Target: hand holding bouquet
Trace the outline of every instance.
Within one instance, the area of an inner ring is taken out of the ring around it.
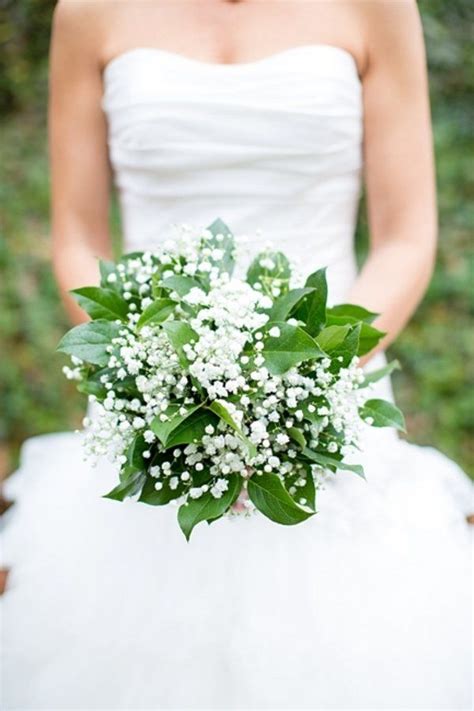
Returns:
[[[211,522],[238,509],[257,510],[276,523],[291,525],[305,521],[316,513],[316,495],[321,473],[344,468],[363,477],[362,466],[345,461],[357,448],[361,419],[370,425],[404,428],[403,416],[391,402],[365,398],[364,388],[396,368],[395,363],[365,377],[357,359],[372,349],[384,334],[370,325],[375,315],[358,306],[344,305],[328,308],[325,269],[312,273],[302,288],[290,288],[291,268],[284,253],[267,251],[256,256],[243,281],[232,277],[235,260],[235,244],[231,231],[218,219],[206,231],[196,233],[184,226],[179,240],[164,244],[156,253],[135,253],[124,256],[118,263],[100,262],[101,286],[76,289],[73,293],[92,320],[67,332],[57,349],[72,356],[73,368],[65,367],[66,376],[78,381],[78,388],[98,404],[93,419],[86,419],[85,448],[92,459],[105,454],[120,465],[119,484],[105,496],[121,501],[130,496],[152,506],[178,502],[178,522],[188,540],[195,525],[203,521]]]

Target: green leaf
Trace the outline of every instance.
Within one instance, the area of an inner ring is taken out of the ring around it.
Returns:
[[[111,274],[116,273],[116,265],[114,262],[106,260],[99,260],[99,267],[101,279],[100,285],[105,288],[110,288],[114,290],[114,287],[108,282],[108,278]]]
[[[120,257],[119,263],[124,263],[125,265],[128,261],[133,260],[140,259],[143,257],[144,253],[143,251],[139,250],[131,252],[125,254]]]
[[[327,310],[328,322],[333,318],[340,319],[350,319],[354,321],[364,321],[370,324],[379,314],[371,312],[360,306],[352,304],[339,304]]]
[[[380,341],[386,334],[383,332],[366,323],[362,323],[359,341],[359,347],[357,355],[361,356],[371,351]]]
[[[230,229],[226,223],[222,219],[218,217],[206,228],[213,234],[211,235],[215,236],[221,234],[223,235],[232,234]]]
[[[136,380],[134,376],[129,375],[122,379],[118,379],[114,381],[113,386],[115,393],[127,397],[141,397],[141,396],[136,385]]]
[[[350,464],[340,460],[328,454],[322,454],[318,452],[315,452],[308,448],[306,448],[301,452],[306,458],[324,468],[328,468],[334,470],[338,469],[351,471],[355,473],[359,476],[365,479],[364,471],[361,465]]]
[[[326,323],[326,309],[328,290],[326,276],[326,268],[323,268],[310,275],[306,281],[305,288],[311,288],[310,294],[302,301],[301,305],[297,310],[295,316],[306,324],[306,330],[313,336],[317,334]]]
[[[266,335],[263,341],[264,347],[261,352],[265,360],[265,364],[269,371],[274,375],[283,374],[292,367],[306,360],[323,356],[324,354],[311,336],[298,326],[293,326],[285,322],[271,322],[266,325]],[[280,331],[280,336],[276,337],[268,336],[268,330],[276,325]]]
[[[137,434],[134,438],[127,452],[127,461],[129,466],[136,470],[140,470],[144,468],[143,452],[150,446],[146,444],[144,438],[142,434]]]
[[[223,251],[223,257],[219,260],[215,260],[212,256],[208,259],[211,263],[218,267],[220,272],[226,272],[232,275],[235,264],[234,254],[235,250],[235,242],[234,237],[229,228],[219,217],[207,228],[212,233],[213,238],[208,241],[208,246]],[[219,242],[218,235],[223,235]]]
[[[58,351],[75,356],[89,363],[101,366],[107,366],[110,356],[105,349],[111,344],[112,339],[117,337],[123,326],[107,320],[98,320],[82,324],[70,330],[61,340],[57,348]]]
[[[373,383],[377,382],[383,378],[391,374],[395,370],[400,370],[401,368],[400,364],[398,360],[394,360],[385,366],[381,368],[374,371],[368,372],[365,377],[363,382],[359,386],[359,388],[363,388]]]
[[[247,446],[248,448],[250,458],[256,457],[257,453],[256,446],[244,435],[241,429],[235,421],[225,405],[225,404],[219,401],[215,400],[208,407],[208,409],[215,413],[218,417],[232,428]]]
[[[97,287],[92,286],[90,287],[84,287],[72,290],[70,292],[83,310],[87,313],[94,319],[105,319],[113,321],[117,319],[125,321],[128,313],[128,303],[118,293],[109,288]]]
[[[238,475],[234,474],[227,477],[229,485],[227,491],[223,493],[222,497],[218,499],[214,498],[210,492],[206,492],[199,499],[194,499],[188,498],[187,502],[180,507],[178,513],[178,522],[188,542],[195,526],[202,521],[211,521],[223,515],[232,505],[236,500],[242,488],[242,478]]]
[[[369,399],[359,409],[359,416],[368,424],[375,427],[392,427],[403,432],[406,431],[404,416],[398,407],[388,401],[381,399]],[[367,422],[367,418],[371,418],[373,422]]]
[[[270,320],[275,321],[285,321],[295,307],[301,302],[302,298],[308,295],[313,290],[310,288],[300,288],[298,289],[294,289],[276,299],[269,313]]]
[[[304,419],[305,419],[316,425],[320,423],[324,419],[323,416],[317,414],[317,408],[322,405],[328,405],[326,398],[322,402],[318,401],[317,403],[309,401],[304,401],[298,404],[298,408],[302,410],[304,415]],[[314,408],[312,412],[309,408],[310,404]]]
[[[311,467],[305,465],[306,482],[303,487],[298,487],[300,497],[306,498],[309,507],[315,512],[316,506],[316,490],[315,483],[311,469]]]
[[[144,472],[139,471],[134,473],[134,475],[130,477],[125,481],[121,482],[113,489],[102,497],[118,501],[122,501],[126,498],[136,495],[140,490],[145,480],[146,476]]]
[[[299,445],[302,449],[306,447],[306,440],[302,431],[298,428],[294,427],[290,427],[287,431],[289,436]]]
[[[216,415],[208,410],[204,410],[201,408],[188,417],[171,432],[166,441],[166,448],[170,448],[182,444],[189,444],[201,441],[205,433],[206,426],[211,425],[215,427],[218,420]]]
[[[321,349],[328,353],[329,353],[339,347],[343,343],[351,328],[350,325],[340,326],[333,325],[325,328],[319,333],[315,339],[315,342],[319,345]]]
[[[162,275],[162,269],[164,269],[164,265],[162,268],[158,268],[152,275],[151,284],[151,295],[154,299],[167,298],[170,292],[163,286]]]
[[[339,367],[346,367],[358,353],[359,347],[359,342],[362,324],[360,321],[357,324],[349,327],[349,331],[343,341],[331,354],[333,358],[338,358],[342,357],[342,361],[335,361]]]
[[[147,477],[140,496],[138,500],[139,502],[154,506],[160,506],[165,505],[181,496],[184,491],[185,485],[180,479],[177,487],[173,489],[170,486],[170,480],[173,475],[159,480],[163,486],[159,491],[154,488],[158,480],[149,476]]]
[[[299,506],[288,493],[279,477],[275,474],[255,474],[248,479],[248,493],[249,497],[259,511],[268,518],[277,523],[284,525],[295,525],[311,517],[314,513]]]
[[[87,395],[93,395],[100,400],[104,400],[108,392],[105,385],[95,380],[85,380],[75,383],[78,391]]]
[[[184,345],[197,341],[199,337],[197,333],[185,322],[177,321],[164,322],[163,327],[171,343],[178,355],[182,366],[185,367],[189,364],[185,353],[183,349]]]
[[[200,283],[190,277],[181,275],[173,275],[161,281],[161,285],[165,288],[176,292],[179,296],[183,296],[187,294],[191,289],[196,287],[200,289]]]
[[[159,298],[149,305],[142,313],[137,323],[137,328],[139,329],[146,325],[160,323],[166,320],[173,311],[176,306],[176,302],[167,298]]]
[[[154,432],[162,444],[166,446],[168,438],[173,431],[190,417],[195,412],[202,407],[201,403],[193,406],[186,406],[170,405],[165,412],[169,419],[165,421],[161,420],[159,415],[154,418],[150,425],[151,430]],[[180,412],[184,408],[186,413],[182,414]]]
[[[88,369],[89,371],[82,381],[77,382],[76,386],[79,391],[89,395],[93,395],[101,401],[105,399],[108,392],[104,384],[101,380],[102,376],[108,376],[111,382],[115,376],[115,371],[108,368],[101,368],[97,369]]]
[[[249,284],[253,286],[258,283],[261,284],[265,293],[269,293],[273,285],[286,286],[289,282],[291,275],[291,270],[289,262],[286,256],[281,252],[264,251],[258,254],[253,261],[248,269],[246,279]],[[262,260],[269,260],[273,263],[273,267],[262,266]]]
[[[309,464],[301,462],[303,469],[290,476],[285,476],[284,481],[284,485],[294,500],[296,500],[299,504],[301,499],[306,499],[306,503],[304,505],[309,507],[314,512],[316,508],[316,490],[313,475]],[[290,492],[293,487],[296,489],[296,493],[291,494]],[[301,480],[306,480],[303,486],[300,485]]]
[[[231,415],[224,403],[217,400],[214,400],[207,408],[212,411],[235,431],[240,434],[243,434],[240,428]]]
[[[192,484],[196,487],[200,487],[204,484],[209,483],[212,478],[212,476],[209,469],[204,469],[198,472],[196,469],[192,469],[191,472]]]
[[[138,473],[142,471],[142,467],[137,467],[127,462],[121,467],[119,475],[120,479],[120,483],[125,484],[136,478]]]

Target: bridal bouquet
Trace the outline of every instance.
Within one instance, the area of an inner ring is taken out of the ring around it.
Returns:
[[[363,389],[396,368],[396,362],[366,376],[358,366],[359,357],[372,349],[384,335],[370,324],[376,315],[358,306],[345,304],[328,309],[325,269],[310,274],[303,287],[291,288],[291,266],[285,254],[268,250],[255,257],[244,280],[232,277],[237,249],[231,232],[220,219],[202,232],[183,226],[176,239],[163,244],[157,251],[127,254],[118,263],[100,262],[101,286],[79,288],[72,292],[91,320],[68,331],[57,348],[72,357],[72,366],[63,370],[96,405],[93,417],[85,420],[85,446],[87,455],[94,459],[105,454],[120,466],[119,483],[106,497],[121,501],[128,496],[150,505],[178,504],[178,522],[187,539],[198,522],[213,522],[224,515],[258,511],[275,522],[290,526],[314,516],[317,489],[326,474],[343,468],[363,477],[363,468],[353,462],[362,423],[404,429],[403,415],[391,402],[367,398]]]

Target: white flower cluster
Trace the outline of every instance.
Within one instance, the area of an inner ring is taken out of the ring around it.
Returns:
[[[112,460],[124,464],[126,460],[125,452],[137,434],[142,433],[147,444],[155,442],[157,436],[148,428],[154,418],[163,414],[169,406],[171,398],[181,398],[186,402],[185,394],[188,384],[188,379],[179,364],[179,360],[164,332],[158,328],[146,327],[137,332],[125,327],[118,337],[113,339],[110,348],[112,352],[109,359],[107,371],[100,376],[100,381],[107,393],[101,404],[95,406],[96,415],[91,423],[88,419],[85,441],[86,452],[90,458],[94,459],[107,453]],[[145,459],[150,458],[152,453],[148,450],[144,450],[143,455]],[[91,400],[95,402],[95,396],[91,396]],[[112,443],[107,448],[107,442]]]
[[[191,319],[190,324],[198,336],[197,342],[186,345],[185,352],[190,364],[189,371],[196,379],[211,399],[224,398],[245,389],[247,383],[242,369],[249,358],[241,355],[254,330],[262,327],[268,320],[268,315],[256,309],[270,308],[271,300],[240,280],[228,280],[224,274],[207,294],[200,288],[192,288],[182,301],[198,309],[195,317]]]
[[[91,417],[85,419],[85,450],[92,460],[105,455],[123,467],[132,466],[135,449],[143,460],[146,476],[152,478],[155,492],[169,492],[168,500],[197,499],[209,492],[215,500],[224,496],[229,488],[229,476],[237,474],[246,481],[255,471],[276,474],[283,480],[292,480],[288,490],[302,506],[307,503],[301,492],[310,476],[317,480],[322,467],[302,460],[300,455],[303,446],[344,458],[357,444],[360,424],[358,387],[363,379],[357,358],[344,367],[335,368],[330,358],[308,360],[280,375],[272,374],[265,364],[265,338],[280,338],[280,329],[276,324],[265,330],[273,300],[280,292],[280,285],[275,292],[231,277],[220,265],[225,255],[224,235],[215,236],[205,231],[197,234],[184,225],[178,238],[162,246],[156,254],[146,253],[125,258],[106,277],[107,288],[116,290],[128,304],[128,315],[107,349],[108,365],[93,372],[96,389],[89,399],[95,403]],[[165,425],[199,406],[212,416],[196,439],[165,448],[157,434],[157,423]],[[194,335],[182,344],[182,354],[160,321],[138,324],[143,311],[164,295],[174,303],[173,312],[167,315],[167,322],[185,321]],[[75,380],[90,378],[90,368],[76,358],[72,368],[64,368],[67,377]],[[176,283],[170,277],[184,277],[190,287],[181,292]],[[274,269],[275,263],[269,257],[262,259],[264,269]],[[244,501],[243,508],[252,506]]]

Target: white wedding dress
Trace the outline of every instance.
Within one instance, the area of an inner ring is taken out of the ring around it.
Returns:
[[[409,445],[390,430],[366,432],[363,460],[368,481],[340,471],[319,494],[318,515],[298,527],[277,526],[261,516],[199,525],[188,545],[178,527],[175,508],[155,508],[129,501],[122,504],[100,497],[114,485],[117,473],[107,462],[95,470],[82,462],[80,434],[64,433],[36,437],[24,443],[20,470],[7,482],[7,494],[18,500],[7,516],[3,547],[12,572],[3,604],[3,709],[457,709],[470,709],[471,579],[469,528],[465,520],[473,495],[468,479],[456,465],[434,449]],[[259,61],[235,65],[209,64],[157,49],[134,49],[109,62],[104,73],[104,107],[109,123],[110,156],[120,194],[126,250],[150,249],[168,234],[172,222],[206,226],[219,215],[237,234],[249,234],[252,253],[269,239],[292,256],[306,273],[328,264],[331,302],[343,301],[356,274],[353,239],[361,183],[362,91],[354,60],[345,50],[325,45],[311,45],[284,51]],[[377,385],[380,396],[391,396],[387,380]]]

